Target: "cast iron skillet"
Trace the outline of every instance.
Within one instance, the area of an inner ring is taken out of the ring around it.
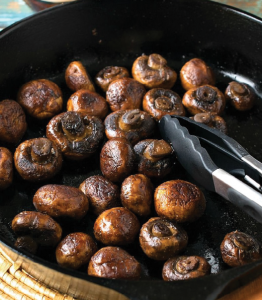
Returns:
[[[166,1],[140,0],[127,2],[120,0],[85,0],[47,10],[20,22],[4,30],[0,35],[0,99],[15,99],[19,87],[29,80],[39,78],[48,78],[59,84],[63,90],[65,101],[71,93],[64,84],[63,75],[66,67],[72,60],[81,60],[93,77],[101,69],[108,65],[118,65],[130,68],[135,58],[143,53],[159,53],[166,57],[171,67],[178,71],[189,58],[198,57],[203,59],[216,70],[217,86],[223,90],[232,79],[241,80],[253,86],[259,96],[255,107],[248,113],[238,113],[227,106],[225,116],[229,129],[229,135],[234,138],[248,150],[257,160],[262,160],[262,140],[259,136],[262,124],[261,104],[262,34],[262,20],[232,8],[207,1],[199,0],[192,1],[186,0]],[[193,300],[214,299],[261,274],[262,264],[258,262],[242,267],[231,269],[225,266],[220,257],[219,246],[225,234],[234,230],[240,230],[253,235],[262,241],[262,226],[217,195],[204,191],[207,199],[207,209],[205,215],[192,225],[186,226],[189,236],[189,245],[185,253],[205,256],[212,266],[212,275],[203,278],[180,282],[165,282],[161,280],[161,270],[163,263],[151,261],[145,257],[138,245],[125,248],[140,261],[143,267],[143,278],[138,281],[106,280],[87,276],[85,269],[78,272],[59,267],[55,262],[54,252],[42,248],[36,256],[17,252],[13,247],[15,238],[10,227],[11,220],[20,211],[33,209],[32,196],[41,185],[23,182],[16,173],[12,187],[0,194],[0,227],[1,247],[13,258],[21,262],[23,267],[36,277],[54,287],[82,299],[98,298],[103,299],[127,299],[109,289],[117,291],[132,299],[189,299]],[[88,176],[99,173],[99,155],[78,164],[66,162],[61,173],[49,182],[78,186]],[[83,230],[92,234],[92,225],[95,217],[89,214],[82,222],[74,224],[63,224],[64,233]],[[45,135],[45,123],[38,123],[28,118],[29,128],[23,140]],[[190,179],[177,164],[171,178]],[[183,95],[179,82],[175,85],[174,90]]]

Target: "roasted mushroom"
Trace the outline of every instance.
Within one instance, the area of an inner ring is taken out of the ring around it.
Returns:
[[[20,236],[22,237],[18,237],[14,245],[17,249],[24,251],[24,250],[30,252],[30,253],[35,254],[37,250],[38,246],[38,245],[34,239],[30,236]]]
[[[90,156],[96,152],[99,146],[102,141],[104,134],[104,127],[102,122],[99,118],[92,116],[85,115],[81,113],[73,112],[65,112],[51,119],[47,126],[46,136],[55,143],[61,150],[64,156],[69,159],[76,160],[80,160],[86,158]]]
[[[17,101],[24,109],[27,113],[33,117],[41,120],[51,118],[61,112],[63,104],[62,93],[59,87],[53,82],[49,80],[43,79],[37,79],[39,80],[34,80],[27,83],[23,85],[20,89],[18,93]]]
[[[234,108],[240,111],[244,111],[249,110],[254,107],[255,98],[255,94],[252,88],[246,84],[233,81],[229,83],[228,87],[226,88],[225,95],[226,98]]]
[[[131,109],[140,109],[143,97],[146,91],[143,85],[137,81],[131,78],[122,78],[114,81],[109,85],[106,94],[106,100],[109,104],[112,111]]]
[[[141,275],[141,267],[138,261],[132,256],[125,251],[120,248],[116,247],[106,247],[99,250],[91,259],[88,268],[88,275],[93,276],[105,278],[118,279],[139,279]]]
[[[117,138],[117,137],[122,138],[126,138],[133,145],[141,140],[149,137],[153,134],[155,130],[156,124],[153,118],[148,114],[138,109],[133,109],[129,110],[120,110],[112,113],[107,116],[105,120],[105,132],[108,139]]]
[[[138,165],[138,172],[145,175],[149,177],[160,178],[164,177],[172,171],[174,161],[173,150],[169,144],[163,140],[151,139],[147,139],[142,141],[141,141],[134,146],[134,150],[137,155]]]
[[[103,69],[96,75],[95,80],[96,84],[105,92],[107,91],[109,84],[115,80],[120,79],[126,77],[130,77],[127,69],[123,67],[113,66],[108,66]]]
[[[34,139],[28,140],[19,145],[15,152],[14,157],[14,161],[16,169],[20,175],[24,180],[33,181],[35,182],[49,179],[56,175],[60,170],[62,166],[62,156],[60,151],[57,147],[53,142],[46,138],[38,138]]]
[[[100,215],[104,211],[114,207],[118,207],[120,203],[120,192],[118,186],[114,184],[103,176],[96,175],[88,178],[80,184],[80,189],[87,197],[89,201],[90,206],[90,210],[96,215]]]
[[[97,250],[97,246],[95,242],[92,237],[87,234],[80,232],[75,232],[77,233],[72,233],[66,236],[58,245],[56,249],[56,259],[59,265],[72,269],[78,269],[83,266],[88,264],[91,258]]]
[[[185,280],[204,276],[210,274],[211,270],[211,267],[205,258],[197,256],[177,256],[169,259],[164,265],[162,273],[162,276],[165,281],[170,281]]]
[[[157,214],[161,217],[166,218],[172,221],[180,223],[196,221],[198,219],[202,216],[205,210],[206,206],[206,201],[204,195],[200,189],[195,185],[189,182],[181,180],[172,180],[163,183],[157,187],[155,191],[154,198],[155,207]]]
[[[17,236],[26,236],[26,235],[30,236],[34,239],[37,244],[45,246],[56,246],[61,239],[62,234],[62,230],[59,224],[53,220],[50,216],[39,212],[31,211],[23,211],[14,217],[12,221],[12,229]]]
[[[73,91],[77,91],[81,89],[85,89],[91,91],[91,92],[95,92],[95,88],[91,79],[85,68],[81,62],[79,61],[74,61],[69,64],[69,65],[66,70],[65,75],[65,80],[68,87]]]
[[[135,174],[137,175],[132,175],[125,179],[122,184],[121,191],[121,199],[122,205],[131,211],[135,214],[139,216],[148,216],[151,211],[151,206],[153,198],[153,186],[149,178],[142,174]]]
[[[235,232],[228,233],[225,237],[220,246],[220,249],[223,261],[227,264],[232,267],[240,266],[262,259],[262,255],[261,246],[259,242],[253,237],[245,233],[238,231],[233,231]]]
[[[187,234],[183,228],[175,224],[170,221],[157,217],[155,217],[148,220],[141,228],[139,237],[140,245],[145,254],[150,258],[156,260],[166,260],[171,257],[179,253],[184,250],[188,242],[188,238]]]
[[[7,188],[12,184],[13,178],[13,156],[11,152],[6,148],[2,147],[0,147],[0,190],[3,190]]]
[[[185,110],[182,104],[182,101],[179,95],[171,90],[159,88],[154,88],[156,89],[149,90],[145,95],[143,99],[143,110],[147,112],[154,118],[158,121],[165,115],[175,115],[184,116],[185,114]]]
[[[137,58],[133,64],[132,68],[132,72],[133,78],[144,85],[147,89],[156,88],[160,88],[171,89],[175,83],[177,78],[177,74],[174,70],[167,66],[167,62],[165,58],[158,54],[152,54],[148,56],[144,55]]]
[[[136,158],[135,153],[130,143],[126,139],[120,138],[116,138],[108,141],[106,143],[103,147],[100,154],[100,168],[104,176],[108,179],[113,182],[121,182],[135,170],[136,164]]]
[[[22,108],[16,101],[12,100],[4,100],[0,102],[0,141],[15,144],[19,142],[23,136],[27,128],[27,126],[25,114]]]
[[[202,60],[198,58],[193,58],[185,64],[182,68],[180,72],[180,76],[182,87],[186,90],[199,87],[203,85],[215,85],[215,78],[214,73],[210,67]]]
[[[217,113],[208,112],[206,113],[199,113],[190,118],[197,122],[204,124],[212,128],[214,128],[220,131],[225,134],[227,134],[227,126],[225,120],[221,117],[216,114]]]
[[[95,116],[101,119],[105,118],[108,112],[108,105],[106,101],[103,97],[96,93],[88,90],[81,89],[76,92],[72,95],[70,97],[67,103],[67,110],[70,111],[74,111],[78,112],[92,116]]]
[[[213,112],[219,115],[220,114],[224,111],[225,106],[226,102],[224,95],[220,90],[213,86],[207,85],[203,85],[203,86],[196,88],[191,89],[186,92],[183,97],[182,102],[185,107],[190,114],[194,115],[198,113]]]
[[[94,224],[94,234],[96,239],[106,245],[126,245],[132,243],[135,239],[139,231],[140,227],[139,222],[137,218],[132,212],[127,209],[123,207],[116,207],[105,211],[100,214],[96,220]]]

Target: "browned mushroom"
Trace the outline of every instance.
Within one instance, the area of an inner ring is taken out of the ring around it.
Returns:
[[[141,141],[134,146],[134,150],[137,155],[138,165],[138,172],[145,175],[149,177],[161,178],[169,174],[172,170],[174,161],[173,150],[169,144],[163,140],[151,139],[147,139],[142,141]]]
[[[38,245],[34,239],[30,236],[20,236],[22,237],[18,237],[14,245],[17,249],[24,251],[24,250],[30,252],[30,253],[35,254],[37,250],[38,246]]]
[[[118,186],[114,184],[103,176],[96,175],[88,178],[80,184],[80,189],[87,197],[89,201],[90,206],[90,210],[96,215],[100,215],[104,211],[111,208],[119,206],[120,202],[120,192]]]
[[[197,122],[204,124],[212,128],[214,128],[220,131],[225,134],[227,134],[227,126],[225,120],[221,117],[216,114],[217,113],[208,112],[206,113],[199,113],[190,118]]]
[[[139,279],[141,275],[141,267],[138,261],[132,256],[122,249],[117,247],[106,247],[99,250],[91,259],[88,268],[88,275],[93,276],[105,278],[118,279]]]
[[[184,250],[188,242],[188,238],[187,234],[183,228],[175,224],[170,221],[157,217],[155,217],[148,220],[141,228],[139,237],[140,245],[145,254],[150,258],[156,260],[165,260],[179,253]]]
[[[94,234],[96,239],[106,245],[126,245],[132,243],[135,239],[139,231],[140,227],[139,222],[137,218],[132,212],[127,209],[123,207],[116,207],[105,211],[100,214],[96,220],[94,226]]]
[[[130,110],[120,110],[112,113],[107,116],[105,120],[105,132],[108,139],[117,138],[117,137],[122,138],[126,138],[133,145],[141,140],[149,137],[154,134],[156,124],[154,120],[150,115],[145,112],[141,111],[138,109],[132,109]]]
[[[143,99],[143,110],[147,112],[158,121],[165,115],[175,115],[184,116],[185,114],[185,110],[182,104],[182,101],[179,95],[171,90],[159,88],[154,88],[156,89],[149,90],[145,95]]]
[[[100,154],[100,168],[104,176],[108,179],[113,182],[121,182],[135,170],[136,164],[136,158],[135,153],[130,143],[126,139],[120,138],[116,138],[108,141],[106,143],[103,147]]]
[[[103,69],[96,75],[95,80],[96,84],[105,92],[107,91],[109,84],[115,80],[120,79],[126,77],[130,77],[127,69],[123,67],[113,66],[108,66]]]
[[[80,160],[86,158],[90,156],[96,152],[99,146],[102,141],[104,134],[104,127],[102,122],[99,118],[92,116],[85,115],[81,113],[73,112],[66,112],[58,115],[51,119],[47,126],[46,136],[55,143],[61,150],[64,156],[69,159],[76,160]]]
[[[108,105],[105,99],[97,93],[82,89],[76,92],[72,95],[70,97],[67,103],[67,110],[70,111],[74,111],[90,115],[91,116],[95,116],[101,119],[105,118],[108,112]]]
[[[56,259],[59,265],[72,269],[78,269],[83,266],[88,264],[91,258],[97,250],[97,246],[95,242],[92,237],[87,234],[80,232],[75,232],[77,233],[72,233],[66,236],[58,245],[56,249]]]
[[[37,190],[33,198],[33,203],[37,211],[47,214],[55,218],[70,218],[78,220],[82,219],[86,214],[88,210],[89,206],[88,198],[77,188],[69,186],[61,185],[50,184],[44,186]]]
[[[195,221],[200,218],[203,214],[205,210],[206,206],[206,201],[204,195],[200,189],[195,185],[189,182],[181,180],[172,180],[163,183],[157,187],[155,191],[154,198],[155,208],[158,215],[165,218],[178,223],[191,222]]]
[[[41,120],[51,118],[57,114],[61,112],[63,104],[62,93],[59,87],[53,82],[49,80],[43,79],[37,79],[39,80],[34,80],[27,83],[22,86],[19,90],[17,100],[20,105],[24,108],[27,113],[33,117]]]
[[[137,215],[142,216],[148,216],[151,211],[151,206],[153,198],[153,186],[149,178],[142,174],[135,174],[137,175],[132,175],[125,179],[122,184],[121,191],[121,199],[122,205]]]
[[[82,63],[79,61],[74,61],[69,64],[69,65],[66,70],[65,75],[65,80],[67,85],[72,91],[76,91],[81,89],[85,89],[90,91],[95,92],[95,88],[93,83],[90,77]]]
[[[28,140],[19,145],[15,152],[14,156],[14,160],[16,169],[20,175],[24,180],[33,181],[41,181],[49,179],[56,175],[60,170],[62,166],[62,156],[60,151],[57,147],[53,142],[46,138],[38,138],[34,139]]]
[[[215,78],[214,73],[210,67],[202,60],[198,58],[194,58],[189,61],[182,67],[180,72],[180,76],[182,87],[186,90],[199,87],[203,85],[215,85]]]
[[[186,92],[183,97],[182,102],[185,107],[190,114],[194,115],[198,113],[213,112],[219,115],[220,114],[224,111],[225,106],[226,102],[224,95],[220,90],[213,86],[207,85],[203,85],[203,86],[196,88],[191,89]]]
[[[0,147],[0,190],[3,190],[7,188],[12,184],[13,178],[13,156],[11,152],[6,148],[2,147]]]
[[[112,111],[131,109],[140,109],[143,97],[146,91],[143,85],[137,81],[131,78],[122,78],[114,81],[109,85],[106,94],[106,100],[109,104]]]
[[[177,78],[177,74],[174,70],[167,66],[167,62],[165,58],[158,54],[152,54],[148,56],[144,55],[137,58],[133,64],[132,69],[132,74],[134,79],[138,81],[144,85],[149,89],[154,88],[160,88],[171,89],[175,83]]]
[[[20,236],[24,236],[29,235],[35,240],[37,244],[45,246],[56,246],[61,239],[62,234],[62,230],[59,224],[53,220],[50,216],[39,212],[31,211],[23,211],[14,217],[12,221],[12,229],[16,235]]]
[[[205,258],[197,256],[177,256],[169,259],[164,265],[162,273],[162,276],[165,281],[170,281],[185,280],[204,276],[210,274],[211,270],[211,267]]]
[[[255,97],[256,97],[254,92],[252,88],[246,84],[233,81],[229,83],[228,87],[226,88],[225,95],[226,98],[234,108],[240,111],[244,111],[249,110],[254,107]]]
[[[19,142],[23,136],[27,128],[27,126],[25,114],[22,108],[16,101],[12,100],[4,100],[0,102],[0,141],[15,144]]]
[[[228,233],[225,237],[220,246],[220,249],[223,261],[230,266],[234,267],[243,265],[262,259],[262,255],[261,246],[259,242],[253,237],[245,233],[238,231],[233,231],[235,232]]]

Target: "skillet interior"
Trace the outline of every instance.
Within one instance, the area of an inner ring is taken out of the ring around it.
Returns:
[[[74,60],[81,60],[93,78],[99,70],[108,65],[118,65],[130,68],[135,58],[143,53],[159,53],[166,57],[171,67],[178,71],[186,61],[194,57],[203,58],[216,72],[218,88],[224,90],[228,82],[235,78],[246,82],[254,87],[258,95],[262,94],[260,71],[262,67],[262,57],[260,51],[262,40],[262,21],[227,7],[206,1],[178,0],[174,2],[158,1],[133,1],[126,4],[119,0],[107,1],[93,1],[82,1],[48,10],[3,31],[0,36],[0,99],[15,99],[19,86],[32,79],[47,78],[56,82],[62,88],[65,102],[71,93],[65,85],[63,76],[68,63]],[[240,275],[248,268],[229,270],[221,260],[219,246],[225,234],[237,229],[255,236],[262,242],[262,225],[215,194],[204,191],[207,199],[207,209],[204,217],[190,226],[185,227],[189,234],[189,244],[185,253],[205,256],[212,266],[212,273],[230,274],[224,277]],[[115,288],[134,299],[158,299],[161,292],[161,299],[168,299],[174,290],[182,291],[182,287],[191,286],[193,291],[178,292],[177,299],[200,299],[193,288],[197,288],[199,281],[203,285],[211,285],[212,280],[219,282],[219,277],[213,276],[209,279],[194,280],[184,283],[162,283],[161,278],[161,270],[163,263],[155,262],[146,258],[137,244],[125,249],[142,263],[144,274],[140,283],[104,280],[88,277],[83,268],[82,273],[66,271],[62,268],[56,266],[54,252],[43,249],[37,254],[40,258],[28,254],[29,258],[66,273],[85,278],[92,282]],[[15,239],[10,227],[11,220],[20,211],[33,209],[32,198],[35,192],[42,184],[34,184],[23,182],[16,173],[12,187],[1,193],[0,226],[0,238],[8,245],[12,245]],[[229,130],[229,135],[238,141],[258,160],[262,161],[260,130],[262,123],[261,98],[258,98],[255,107],[248,113],[238,113],[227,106],[225,117]],[[62,172],[50,182],[78,187],[81,182],[90,175],[99,174],[99,154],[80,163],[65,162]],[[89,214],[82,222],[73,224],[63,224],[64,233],[84,230],[92,235],[92,227],[95,217]],[[28,118],[29,128],[23,140],[45,135],[45,123],[38,123]],[[190,179],[177,164],[172,178]],[[183,92],[178,81],[173,89],[182,96]],[[149,287],[142,291],[141,281]]]

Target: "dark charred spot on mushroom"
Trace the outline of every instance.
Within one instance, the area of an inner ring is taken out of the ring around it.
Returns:
[[[152,230],[152,234],[155,236],[160,237],[164,237],[171,236],[172,234],[172,233],[168,226],[164,223],[160,221],[161,222],[155,222],[157,223],[153,224]]]
[[[173,151],[171,147],[168,143],[163,140],[153,140],[146,148],[143,154],[144,157],[154,162],[155,162],[171,155]]]
[[[161,55],[157,54],[151,54],[150,56],[149,54],[148,61],[148,66],[153,69],[160,69],[166,66],[167,64],[166,58],[165,60]]]
[[[138,109],[133,109],[135,110],[130,110],[123,114],[119,122],[119,126],[122,130],[127,131],[136,128],[140,126],[144,118],[143,114],[140,113],[142,112]]]
[[[35,254],[37,250],[38,246],[37,242],[30,236],[20,236],[22,237],[18,237],[14,245],[17,249],[22,250],[28,251],[29,252],[33,254]]]
[[[79,114],[75,112],[67,112],[62,118],[61,120],[62,128],[65,134],[69,136],[74,138],[80,136],[84,133],[84,125],[82,120]],[[88,123],[88,119],[86,119],[85,122]]]
[[[45,138],[38,138],[40,139],[35,139],[32,144],[31,151],[31,156],[33,161],[36,162],[40,163],[40,164],[49,162],[50,158],[50,157],[52,154],[52,142],[49,140]]]
[[[177,261],[176,265],[176,269],[177,269],[179,273],[183,274],[187,274],[188,272],[193,271],[197,269],[199,265],[199,260],[195,257],[182,257],[181,259]]]
[[[217,95],[217,93],[212,87],[208,86],[201,86],[203,87],[199,87],[196,91],[196,99],[201,102],[201,101],[206,102],[209,104],[213,104],[216,99]]]

